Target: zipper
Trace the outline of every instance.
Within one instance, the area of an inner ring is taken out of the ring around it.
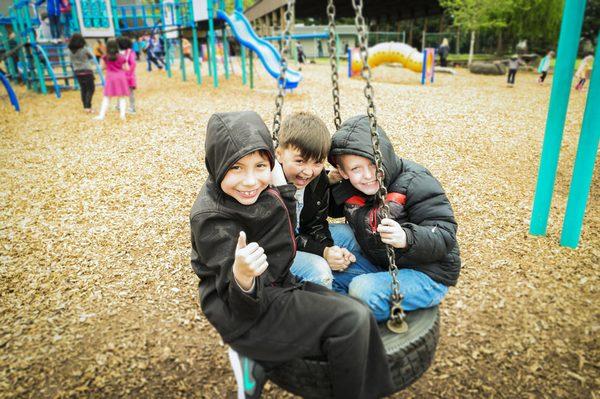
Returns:
[[[285,204],[285,203],[277,190],[270,188],[267,191],[280,202],[286,212],[289,230],[292,243],[294,257],[295,257],[297,250],[297,249],[294,232],[289,212]]]

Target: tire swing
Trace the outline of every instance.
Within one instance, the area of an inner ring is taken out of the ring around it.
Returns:
[[[399,391],[406,388],[418,379],[429,367],[433,361],[439,335],[439,315],[438,306],[405,313],[401,305],[402,297],[398,280],[393,247],[386,245],[390,271],[392,279],[392,294],[390,300],[390,321],[379,324],[379,330],[387,355],[395,388]],[[329,364],[322,358],[304,358],[293,360],[277,367],[268,374],[269,379],[282,388],[305,398],[332,398],[333,394]],[[355,22],[358,31],[363,68],[361,74],[366,83],[363,93],[368,103],[367,113],[369,118],[371,135],[380,188],[377,194],[383,218],[389,216],[389,207],[384,201],[387,191],[383,183],[384,174],[377,130],[377,121],[373,99],[374,95],[370,80],[371,73],[368,63],[367,37],[364,18],[362,14],[362,0],[351,0],[356,13]],[[277,147],[279,130],[281,123],[281,112],[283,104],[286,65],[285,54],[289,47],[289,27],[295,0],[288,0],[285,16],[285,44],[282,51],[280,75],[278,82],[279,92],[276,101],[276,111],[273,124],[273,139]],[[337,131],[341,124],[337,68],[334,57],[335,39],[335,9],[333,0],[328,0],[327,12],[329,17],[329,53],[332,75],[334,114],[334,123]]]

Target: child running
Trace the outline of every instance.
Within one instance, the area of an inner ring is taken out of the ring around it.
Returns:
[[[582,91],[587,80],[589,80],[593,66],[594,58],[593,54],[589,54],[583,58],[577,71],[575,76],[578,81],[575,88],[578,91]]]
[[[125,57],[127,68],[125,72],[129,89],[129,105],[128,112],[135,115],[135,97],[134,93],[136,89],[136,53],[132,50],[133,43],[131,39],[122,35],[118,40],[119,49],[123,52],[123,56]]]
[[[74,33],[69,41],[68,47],[70,51],[70,61],[74,71],[75,75],[80,87],[81,98],[83,106],[85,112],[92,113],[92,100],[95,90],[94,73],[93,71],[94,65],[92,61],[94,56],[90,51],[83,37],[80,33]]]
[[[383,344],[375,320],[366,307],[357,301],[310,282],[298,283],[289,271],[297,249],[292,222],[295,218],[294,186],[285,184],[283,177],[273,178],[271,170],[275,165],[273,146],[269,132],[261,118],[254,111],[213,114],[208,123],[205,144],[205,162],[209,176],[192,207],[190,215],[192,249],[191,266],[199,278],[200,304],[206,317],[235,352],[230,356],[236,376],[244,376],[245,383],[237,385],[243,388],[238,397],[260,398],[266,376],[264,367],[271,367],[298,357],[325,356],[329,362],[335,398],[377,398],[392,393],[393,386]]]
[[[277,160],[281,163],[286,180],[296,186],[296,212],[295,235],[298,250],[290,271],[301,280],[306,280],[332,288],[333,275],[331,270],[343,270],[356,259],[347,249],[334,246],[327,219],[329,204],[329,180],[323,167],[331,144],[330,133],[323,121],[315,115],[307,112],[298,112],[283,120],[279,136],[279,145],[276,151]]]
[[[379,187],[372,146],[369,120],[368,116],[356,116],[344,122],[332,138],[329,160],[337,168],[344,181],[333,187],[332,192],[336,205],[341,206],[348,225],[337,225],[348,230],[345,236],[337,235],[336,244],[347,248],[354,253],[357,259],[346,271],[334,273],[334,289],[360,299],[370,307],[378,321],[386,321],[390,316],[391,277],[388,271],[386,244],[392,245],[394,250],[404,310],[408,311],[434,306],[440,303],[450,287],[457,283],[461,264],[456,235],[457,226],[451,206],[440,184],[427,169],[415,163],[397,156],[385,132],[378,126],[379,139],[385,176],[384,183],[388,192],[386,199],[390,210],[389,217],[382,219],[376,197]]]
[[[554,55],[554,51],[549,51],[542,59],[538,67],[538,73],[542,74],[538,77],[538,83],[541,84],[544,82],[549,70],[551,61]]]
[[[121,119],[125,121],[126,105],[126,101],[125,97],[129,95],[129,87],[125,72],[127,68],[125,56],[120,55],[117,40],[111,39],[106,43],[107,54],[102,58],[106,72],[105,80],[104,95],[101,106],[99,115],[93,119],[102,120],[104,119],[110,103],[110,99],[115,97],[118,98],[118,103]]]

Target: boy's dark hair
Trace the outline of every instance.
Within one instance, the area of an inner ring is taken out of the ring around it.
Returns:
[[[86,46],[86,42],[82,35],[79,33],[74,33],[71,37],[69,41],[68,47],[72,54],[76,52],[80,49],[85,47]]]
[[[121,36],[117,38],[118,45],[121,50],[125,50],[133,48],[132,47],[132,41],[129,37],[123,36]]]
[[[326,125],[318,116],[308,112],[297,112],[285,119],[282,124],[279,136],[279,144],[282,148],[295,147],[300,151],[300,155],[304,158],[320,161],[326,158],[331,146],[331,138]]]
[[[118,53],[119,55],[119,49],[117,41],[114,39],[109,39],[106,44],[107,54],[107,59],[111,61],[115,61],[117,58]]]

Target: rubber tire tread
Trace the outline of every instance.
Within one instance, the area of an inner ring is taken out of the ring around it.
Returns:
[[[387,354],[392,374],[392,378],[397,391],[405,389],[421,377],[433,362],[439,336],[439,312],[438,306],[407,313],[407,321],[409,325],[409,332],[401,335],[391,333],[383,323],[379,325],[380,332]],[[325,359],[294,359],[269,372],[268,378],[280,387],[296,395],[310,399],[324,399],[333,397],[333,392],[328,364]]]

